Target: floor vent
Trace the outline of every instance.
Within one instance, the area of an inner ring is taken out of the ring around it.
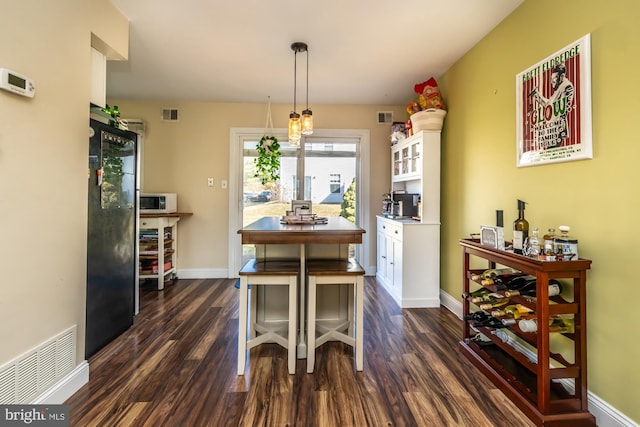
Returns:
[[[76,333],[76,325],[70,328],[17,358],[0,367],[0,404],[23,404],[32,402],[35,398],[75,368]]]
[[[162,121],[178,121],[178,109],[163,109],[162,112],[162,118],[161,116]]]
[[[377,112],[377,123],[380,124],[392,124],[393,120],[393,112],[387,111],[385,112]]]

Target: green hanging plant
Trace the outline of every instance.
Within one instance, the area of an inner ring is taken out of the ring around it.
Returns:
[[[254,161],[256,168],[256,172],[254,177],[259,177],[263,185],[271,181],[277,181],[280,177],[280,160],[281,154],[280,149],[280,145],[277,138],[273,134],[273,125],[271,116],[270,97],[269,98],[267,113],[267,119],[265,125],[265,132],[257,146],[258,156]]]
[[[254,161],[256,168],[256,172],[254,176],[260,178],[263,185],[270,181],[275,181],[279,179],[280,175],[280,160],[281,154],[280,149],[280,145],[276,137],[265,135],[261,139],[257,146],[258,156]]]

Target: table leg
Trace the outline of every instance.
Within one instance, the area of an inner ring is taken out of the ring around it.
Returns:
[[[297,349],[297,357],[300,359],[306,358],[307,354],[307,343],[305,334],[306,318],[306,247],[303,242],[300,246],[300,261],[299,300],[299,337]]]

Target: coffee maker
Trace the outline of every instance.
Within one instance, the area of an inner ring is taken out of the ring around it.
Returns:
[[[398,193],[394,192],[392,196],[393,202],[393,216],[395,217],[406,218],[417,217],[419,213],[418,204],[420,200],[420,194],[414,193]]]

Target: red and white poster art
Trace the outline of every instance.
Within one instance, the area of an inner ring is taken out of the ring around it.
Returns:
[[[516,76],[517,140],[517,167],[592,158],[590,63],[590,34],[582,38],[544,59]]]

